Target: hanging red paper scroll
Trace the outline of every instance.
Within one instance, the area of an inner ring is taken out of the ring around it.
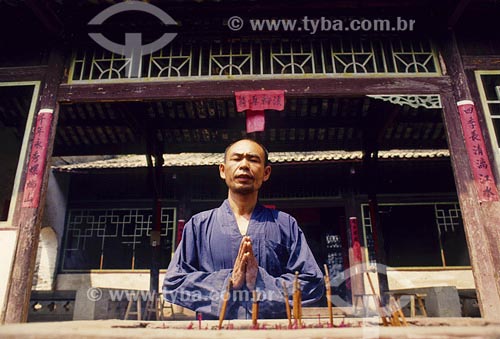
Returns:
[[[468,99],[457,103],[465,139],[466,146],[473,173],[476,186],[477,187],[480,201],[499,201],[498,193],[495,181],[493,176],[489,159],[487,155],[482,131],[480,130],[477,113],[474,103]]]
[[[355,295],[361,294],[365,293],[364,289],[364,285],[362,273],[363,261],[362,249],[360,243],[358,228],[358,221],[356,217],[350,217],[349,221],[351,241],[351,245],[348,250],[349,258],[349,271],[350,285],[352,297],[352,300],[355,300]]]
[[[179,219],[177,225],[177,234],[175,246],[177,247],[181,241],[182,240],[182,236],[185,225],[185,220],[183,219]]]
[[[25,184],[22,205],[23,208],[37,208],[39,204],[42,183],[46,162],[51,125],[53,117],[53,109],[42,109],[38,112],[34,133],[34,137],[32,143]]]
[[[356,217],[350,217],[349,220],[350,229],[351,233],[351,241],[353,258],[355,262],[354,264],[358,264],[363,262],[362,253],[359,237],[358,228],[358,222]]]
[[[237,111],[240,112],[246,110],[246,129],[247,133],[265,130],[265,115],[264,110],[268,109],[280,111],[284,109],[284,90],[261,90],[259,91],[241,91],[235,92]]]

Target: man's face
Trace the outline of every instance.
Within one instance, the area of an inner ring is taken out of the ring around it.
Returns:
[[[219,166],[220,177],[224,179],[230,191],[241,194],[249,194],[258,191],[263,183],[269,179],[271,171],[271,166],[265,166],[265,154],[263,149],[256,143],[249,140],[241,140],[232,145],[227,151],[225,162]]]

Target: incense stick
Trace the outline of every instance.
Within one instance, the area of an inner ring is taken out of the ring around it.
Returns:
[[[303,327],[302,326],[301,317],[301,294],[300,285],[298,277],[300,273],[296,271],[295,273],[293,301],[293,311],[294,317],[296,320],[299,328]]]
[[[223,303],[221,309],[219,317],[219,323],[218,327],[219,331],[222,327],[222,324],[224,320],[227,306],[229,298],[230,298],[230,294],[232,287],[232,281],[230,278],[229,281],[227,285],[226,291],[224,295]]]
[[[258,319],[259,306],[258,299],[258,293],[255,289],[254,291],[253,289],[252,294],[253,301],[252,306],[252,324],[254,328],[257,328],[258,324],[257,325]]]
[[[329,314],[329,321],[331,326],[333,326],[333,312],[331,298],[331,288],[329,272],[328,267],[326,264],[324,264],[325,274],[324,278],[325,282],[325,286],[327,301],[328,310]]]
[[[291,316],[291,312],[289,303],[289,299],[287,290],[286,285],[286,283],[283,279],[282,284],[284,293],[285,305],[285,306],[288,322],[289,329],[292,325]]]

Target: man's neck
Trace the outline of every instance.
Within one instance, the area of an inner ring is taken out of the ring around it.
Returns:
[[[230,191],[229,190],[228,199],[231,208],[233,212],[237,216],[243,216],[249,218],[251,215],[256,205],[257,201],[257,194],[251,194],[247,195],[235,194]]]

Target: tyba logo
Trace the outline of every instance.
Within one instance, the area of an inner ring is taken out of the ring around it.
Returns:
[[[150,43],[142,45],[142,33],[125,33],[125,44],[123,45],[114,42],[105,37],[102,33],[89,33],[90,37],[103,48],[116,54],[121,55],[129,59],[126,65],[126,72],[129,77],[139,77],[141,61],[141,57],[152,53],[162,48],[172,41],[176,37],[177,33],[165,33],[158,39]],[[166,12],[161,9],[148,3],[137,1],[126,1],[109,7],[94,17],[88,24],[91,25],[101,25],[109,18],[119,13],[131,11],[141,11],[152,15],[158,18],[164,25],[178,25]]]

